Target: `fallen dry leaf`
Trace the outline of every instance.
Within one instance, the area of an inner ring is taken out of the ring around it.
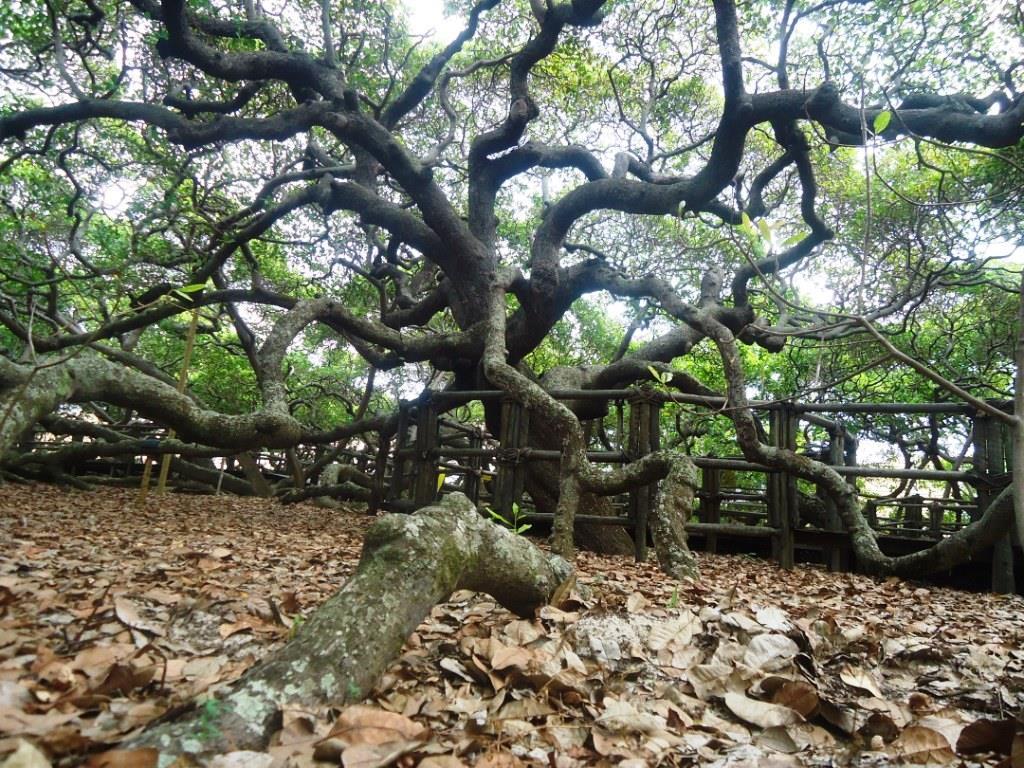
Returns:
[[[51,768],[51,764],[44,754],[28,741],[21,740],[18,743],[17,749],[4,761],[0,768]]]
[[[743,663],[752,668],[768,672],[783,669],[799,651],[795,642],[785,635],[777,634],[759,634],[750,640],[743,658]]]
[[[422,741],[430,735],[428,729],[405,716],[366,705],[353,705],[345,709],[338,718],[326,738],[339,740],[350,746],[360,744],[380,744],[399,740]]]
[[[428,756],[419,762],[417,768],[467,768],[467,764],[458,758],[451,755],[435,755]]]
[[[91,757],[85,764],[85,768],[156,768],[159,754],[156,749],[148,748],[129,750],[113,750]]]
[[[341,756],[343,768],[385,768],[394,764],[396,760],[412,752],[422,745],[422,741],[399,740],[373,744],[367,743],[354,745],[345,749]]]
[[[249,751],[235,751],[221,755],[215,756],[210,762],[208,768],[270,768],[275,762],[273,757],[269,754]]]
[[[955,755],[946,738],[936,731],[932,729],[920,726],[910,726],[904,730],[896,741],[892,744],[890,753],[907,763],[918,764],[928,764],[932,763],[947,764],[955,761]]]
[[[803,719],[799,712],[791,708],[757,700],[734,692],[725,693],[724,701],[727,707],[736,715],[745,721],[763,728],[788,725],[802,722]]]
[[[787,681],[775,691],[772,697],[772,703],[793,709],[806,719],[812,717],[816,712],[819,706],[819,697],[815,688],[804,681]]]
[[[164,631],[163,627],[153,622],[145,620],[140,616],[138,606],[127,598],[119,597],[114,599],[115,614],[121,622],[130,628],[156,635],[163,635]]]
[[[506,751],[495,751],[484,754],[476,764],[476,768],[522,768],[522,762],[514,755]]]
[[[861,668],[850,665],[844,665],[840,672],[840,678],[843,682],[852,687],[861,689],[870,693],[874,696],[880,699],[884,697],[874,677],[867,671]]]
[[[1015,735],[1023,726],[1015,719],[992,720],[985,718],[981,718],[966,726],[962,731],[956,744],[956,753],[964,755],[972,755],[987,752],[991,752],[1003,755],[1011,755]]]

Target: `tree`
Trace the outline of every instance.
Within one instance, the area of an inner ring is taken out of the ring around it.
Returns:
[[[182,436],[161,449],[198,457],[392,434],[395,419],[368,406],[384,387],[426,380],[453,389],[500,388],[533,411],[534,440],[562,451],[558,472],[533,471],[527,486],[538,505],[556,509],[553,548],[570,556],[576,508],[653,477],[670,477],[662,531],[675,531],[692,494],[689,462],[678,452],[663,452],[605,475],[588,462],[580,415],[547,394],[552,387],[610,388],[661,377],[684,393],[726,392],[744,455],[815,481],[834,496],[862,559],[883,570],[901,567],[878,552],[851,489],[824,465],[764,445],[749,407],[740,344],[776,353],[805,339],[824,345],[859,334],[957,396],[991,410],[976,394],[933,372],[919,348],[904,354],[887,337],[966,286],[1006,291],[1007,283],[976,247],[1018,231],[1016,178],[1024,115],[1013,45],[992,45],[1019,32],[1019,12],[1010,3],[981,7],[949,1],[890,4],[715,1],[711,6],[619,0],[452,3],[467,23],[447,46],[410,35],[400,6],[387,0],[346,3],[152,0],[19,1],[0,12],[6,97],[0,122],[3,162],[0,455],[19,471],[60,463],[17,448],[34,423],[98,435],[116,451],[140,450],[115,429],[125,408],[159,421]],[[652,334],[588,365],[548,367],[538,349],[566,317],[579,317],[594,293],[631,303],[638,321],[656,315]],[[190,313],[196,313],[204,375],[224,369],[241,384],[225,392],[201,385],[179,394],[173,378]],[[801,294],[798,276],[826,275],[832,306],[811,306]],[[706,354],[707,339],[716,351],[716,382],[686,372],[687,355]],[[678,574],[693,567],[677,535],[666,567]],[[55,418],[72,403],[94,415],[73,423]]]

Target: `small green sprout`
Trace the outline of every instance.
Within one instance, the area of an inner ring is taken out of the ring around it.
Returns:
[[[678,586],[675,586],[668,602],[668,609],[675,609],[679,607],[680,601],[680,596]]]
[[[532,528],[532,524],[524,522],[525,515],[520,510],[518,503],[513,503],[512,508],[511,520],[489,507],[486,510],[491,518],[496,522],[513,531],[515,534],[520,535]]]
[[[223,713],[225,708],[222,702],[216,699],[211,697],[202,702],[200,706],[200,710],[197,739],[202,742],[210,741],[220,737],[221,733],[218,722]]]

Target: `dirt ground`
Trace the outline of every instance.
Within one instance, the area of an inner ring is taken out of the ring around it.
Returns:
[[[401,766],[448,767],[709,765],[792,766],[928,764],[1024,766],[1024,600],[802,568],[787,572],[753,557],[701,555],[699,582],[673,582],[651,565],[582,554],[577,589],[565,604],[543,608],[533,621],[519,620],[484,595],[461,591],[432,611],[367,701],[341,710],[309,711],[299,702],[282,702],[281,727],[267,753],[231,753],[218,759],[219,766]],[[103,752],[174,706],[194,697],[206,697],[216,727],[211,693],[286,640],[356,567],[363,532],[373,519],[358,509],[330,510],[307,504],[284,507],[264,500],[170,494],[137,506],[134,491],[72,491],[7,483],[0,487],[0,766],[143,766],[146,756]]]

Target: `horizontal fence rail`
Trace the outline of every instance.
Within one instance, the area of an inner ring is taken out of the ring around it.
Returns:
[[[1002,425],[970,405],[959,403],[805,403],[782,400],[757,400],[749,403],[766,429],[762,438],[774,447],[794,451],[800,446],[800,422],[825,430],[828,439],[815,438],[813,456],[850,482],[872,480],[953,484],[954,497],[933,498],[906,494],[872,499],[866,496],[865,516],[882,537],[895,536],[925,544],[980,518],[1003,486],[1009,482],[1011,442]],[[558,463],[562,454],[549,442],[544,448],[530,446],[530,412],[501,390],[429,391],[400,405],[395,432],[365,451],[300,447],[308,472],[305,477],[293,454],[261,451],[228,456],[217,481],[231,482],[224,468],[255,483],[253,472],[281,488],[315,481],[329,461],[349,463],[373,478],[370,506],[409,512],[456,488],[499,514],[508,515],[524,497],[527,475],[535,462]],[[698,508],[686,531],[703,539],[705,547],[713,552],[721,539],[769,539],[773,556],[785,568],[793,564],[795,548],[820,548],[829,568],[852,568],[846,530],[829,499],[807,494],[808,482],[782,470],[735,456],[689,456],[702,473]],[[907,467],[882,467],[848,464],[855,452],[845,453],[852,436],[839,417],[856,414],[950,416],[969,422],[973,447],[968,470]],[[660,448],[662,407],[674,405],[696,406],[727,417],[730,406],[727,398],[678,393],[648,386],[616,389],[554,389],[548,393],[557,400],[605,404],[608,410],[589,408],[599,413],[586,457],[597,464],[624,465]],[[656,505],[657,483],[616,496],[612,503],[625,513],[608,517],[582,513],[575,518],[578,525],[625,525],[633,532],[637,559],[646,559],[647,518]],[[499,434],[489,434],[482,424],[460,422],[447,412],[469,402],[489,403],[489,418],[501,417]],[[160,448],[165,429],[142,422],[116,426],[124,434],[149,436],[151,454],[167,453]],[[997,545],[996,560],[1014,559],[1010,539]],[[38,441],[37,447],[57,450],[69,445],[64,439]],[[553,517],[524,508],[521,519],[545,522]],[[973,488],[973,498],[961,499],[958,483]],[[995,406],[1012,413],[1011,402],[988,401]],[[730,472],[758,475],[734,480]],[[994,581],[993,586],[1004,592],[1008,584]],[[202,470],[216,477],[217,469]]]

